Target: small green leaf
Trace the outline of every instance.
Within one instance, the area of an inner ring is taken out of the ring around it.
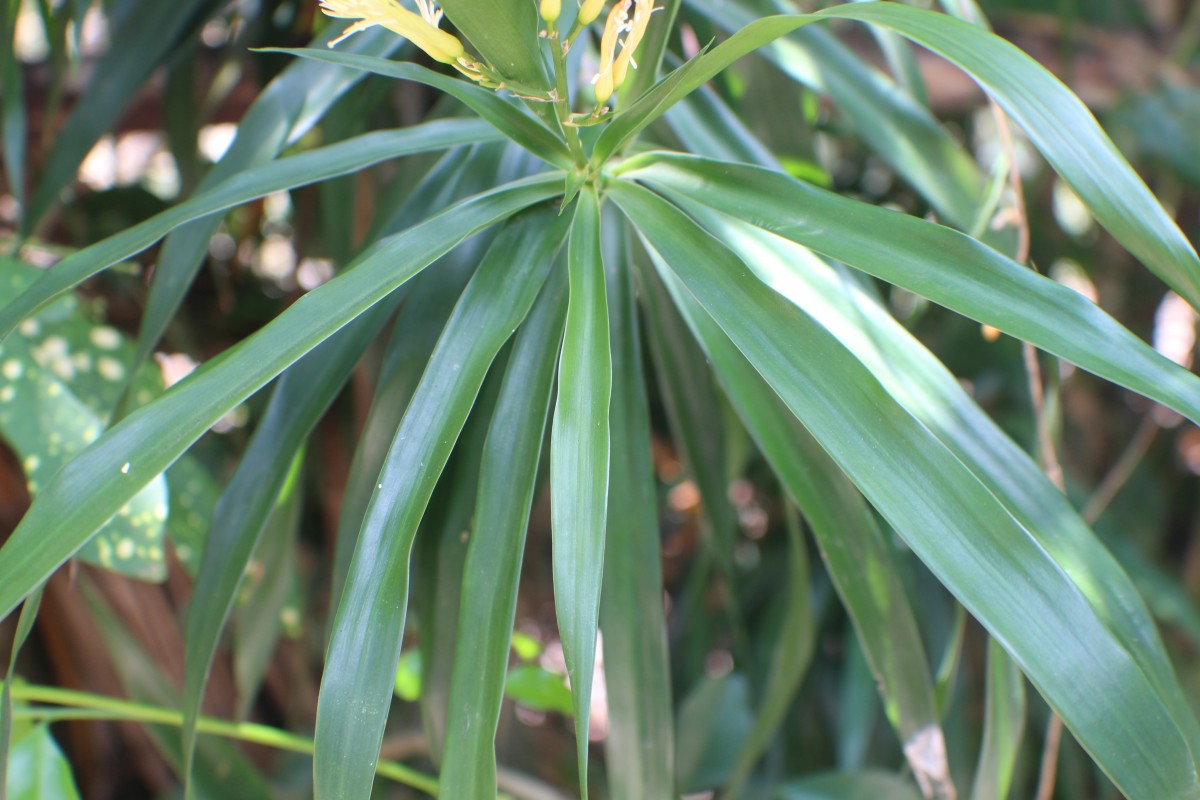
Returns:
[[[538,658],[543,650],[542,644],[536,639],[519,631],[514,631],[511,640],[511,647],[513,651],[521,661],[532,661]]]
[[[23,737],[14,743],[8,757],[7,800],[77,800],[80,796],[76,787],[71,766],[53,738],[46,723],[35,727]]]
[[[402,653],[398,663],[394,681],[393,692],[399,698],[407,702],[417,702],[422,696],[422,661],[420,649],[412,649]]]
[[[567,686],[563,676],[534,665],[520,665],[509,670],[505,685],[505,694],[516,702],[533,710],[557,712],[569,717],[573,712],[572,692]]]

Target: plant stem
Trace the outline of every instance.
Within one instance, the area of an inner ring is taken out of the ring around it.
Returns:
[[[181,727],[183,720],[182,713],[174,710],[90,693],[39,685],[11,684],[13,700],[48,703],[68,708],[48,708],[26,707],[14,710],[14,718],[55,720],[78,719],[132,721]],[[312,739],[256,723],[237,723],[201,716],[197,723],[197,731],[309,755],[314,754],[314,743]],[[396,762],[380,760],[375,769],[379,775],[436,796],[438,783],[436,778]]]
[[[554,107],[567,142],[568,147],[578,166],[585,167],[587,162],[576,127],[569,123],[570,109],[570,97],[564,48],[565,42],[560,42],[555,35],[549,42],[553,58],[557,97]]]

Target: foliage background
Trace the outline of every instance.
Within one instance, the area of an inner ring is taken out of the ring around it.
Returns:
[[[14,51],[5,54],[5,123],[11,125],[16,101],[26,110],[25,153],[8,159],[0,219],[10,240],[17,235],[16,197],[46,212],[21,255],[37,267],[136,224],[197,189],[255,99],[292,58],[251,48],[307,45],[324,22],[306,2],[149,2],[10,2]],[[727,780],[748,730],[790,595],[787,512],[778,485],[733,424],[724,458],[738,474],[728,491],[737,521],[733,574],[713,576],[705,559],[697,477],[687,471],[663,388],[650,379],[652,421],[681,780],[698,789]],[[176,708],[183,674],[183,612],[205,529],[265,407],[259,394],[203,439],[130,518],[154,513],[169,491],[168,544],[149,545],[123,560],[120,533],[108,544],[129,573],[165,571],[165,583],[149,585],[81,564],[52,578],[17,672],[28,681]],[[1186,691],[1197,695],[1200,573],[1196,476],[1200,471],[1200,431],[1142,399],[1078,371],[1058,371],[1045,359],[1067,491],[1138,584],[1160,622]],[[345,486],[385,354],[375,345],[313,433],[277,507],[240,599],[234,629],[211,677],[204,711],[303,733],[311,730],[330,603],[329,577]],[[1121,1],[1043,3],[996,0],[981,4],[998,31],[1051,68],[1086,100],[1193,241],[1198,223],[1194,145],[1200,130],[1196,61],[1200,14],[1186,3]],[[416,156],[239,207],[223,216],[196,281],[141,379],[147,393],[172,370],[212,359],[328,278],[368,237],[376,210],[398,206],[434,158]],[[76,297],[44,312],[29,357],[54,368],[57,338],[97,366],[90,384],[77,365],[57,371],[75,406],[50,401],[0,423],[0,530],[14,529],[53,455],[21,440],[41,412],[43,430],[79,434],[116,404],[123,375],[106,381],[101,358],[130,363],[156,251],[90,280]],[[814,628],[811,661],[758,775],[781,787],[792,777],[834,769],[897,771],[903,760],[848,622],[816,557],[807,594]],[[522,578],[516,628],[530,639],[501,724],[498,754],[512,793],[537,798],[572,792],[577,775],[552,602],[548,498],[543,491],[534,508]],[[1092,290],[1109,313],[1163,350],[1191,354],[1194,317],[1170,317],[1162,285],[1103,233],[1018,135],[1014,148],[1023,168],[1034,262],[1056,279]],[[849,132],[839,108],[789,82],[763,60],[751,57],[713,86],[793,173],[862,199],[925,214],[924,202]],[[939,356],[1018,442],[1036,447],[1025,364],[1019,343],[882,283],[892,312]],[[973,621],[957,626],[956,604],[901,545],[897,553],[933,667],[949,652],[944,724],[956,784],[972,785],[984,719],[987,640]],[[171,730],[118,722],[68,722],[53,727],[83,797],[165,796],[174,791],[178,745]],[[451,113],[427,87],[370,76],[339,100],[291,150],[299,152],[378,128],[406,125]],[[310,790],[308,757],[207,739],[197,765],[210,782],[240,796],[306,796]],[[929,104],[985,165],[1001,140],[982,95],[953,69],[921,52]],[[384,755],[432,772],[419,704],[396,701]],[[1057,797],[1114,796],[1115,791],[1069,736],[1063,745]],[[1048,711],[1032,692],[1011,795],[1033,796]],[[847,27],[838,32],[860,59],[886,64],[867,30]],[[457,525],[452,491],[440,488],[432,506],[446,526]],[[429,296],[430,320],[412,335],[436,336],[447,298]],[[594,756],[602,765],[603,693],[593,709]],[[438,584],[418,568],[416,594],[432,609]],[[6,301],[29,276],[9,263]],[[427,623],[409,636],[410,652],[431,638]],[[494,154],[479,179],[513,167]],[[699,16],[687,18],[700,41],[712,33]],[[386,784],[380,793],[406,797],[411,790]],[[603,797],[607,778],[599,768],[592,784]],[[423,669],[409,658],[403,676],[414,679]],[[105,563],[103,542],[90,560]],[[471,468],[452,461],[452,477]]]

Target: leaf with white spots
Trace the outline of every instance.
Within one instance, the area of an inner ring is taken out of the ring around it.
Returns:
[[[167,470],[170,514],[167,523],[167,533],[174,548],[175,555],[188,573],[194,576],[199,564],[210,526],[214,510],[221,488],[205,465],[190,454],[185,454]]]
[[[68,295],[23,323],[17,336],[10,337],[0,348],[0,436],[19,457],[30,493],[103,432],[108,411],[115,403],[131,347],[116,329],[95,325],[83,312],[79,300]],[[168,507],[166,480],[161,475],[130,501],[77,555],[83,560],[138,579],[159,580],[165,578],[164,538]],[[8,302],[39,274],[39,270],[11,260],[0,260],[0,307]],[[163,391],[151,372],[135,381],[135,395],[144,402]]]

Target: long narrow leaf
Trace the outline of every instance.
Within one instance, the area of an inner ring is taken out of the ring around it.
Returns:
[[[540,21],[534,4],[520,0],[450,0],[442,3],[446,15],[488,62],[505,77],[534,88],[546,88],[550,86],[539,36]]]
[[[236,136],[226,152],[199,183],[196,194],[211,190],[225,180],[249,168],[276,158],[285,146],[307,132],[335,101],[364,77],[360,70],[334,69],[309,61],[295,61],[266,86],[247,110],[237,127]],[[210,217],[189,224],[173,232],[166,240],[156,262],[138,332],[136,353],[128,371],[131,375],[149,355],[178,309],[207,252],[208,242],[220,224],[220,218]],[[363,54],[383,56],[397,48],[402,40],[382,28],[353,38],[348,46]],[[320,44],[335,35],[332,28],[317,39]]]
[[[0,99],[0,164],[2,164],[8,191],[16,201],[23,218],[25,195],[25,168],[28,121],[25,105],[24,86],[21,75],[21,64],[17,57],[15,44],[16,20],[20,6],[10,3],[2,3],[0,7],[0,42],[4,43],[0,51],[0,87],[4,95]]]
[[[0,552],[0,616],[6,616],[137,492],[163,470],[225,414],[307,352],[384,297],[467,236],[530,205],[552,197],[561,187],[561,176],[551,175],[508,185],[470,199],[408,231],[377,243],[344,273],[306,295],[260,331],[195,372],[163,396],[124,420],[73,459],[46,486]]]
[[[465,292],[446,327],[392,443],[366,515],[334,623],[318,705],[314,774],[316,795],[325,798],[362,798],[370,792],[399,657],[408,600],[409,558],[414,537],[429,498],[494,357],[526,315],[547,276],[563,235],[551,210],[546,209],[517,220],[499,235]]]
[[[818,26],[804,28],[762,47],[760,54],[798,83],[828,96],[865,144],[910,184],[944,218],[963,230],[969,229],[984,198],[985,179],[969,153],[930,114],[907,93],[839,41],[833,33]],[[731,34],[752,22],[760,15],[743,1],[715,3],[698,0],[689,5]]]
[[[210,0],[178,0],[169,4],[156,0],[137,0],[135,7],[126,8],[110,38],[111,45],[95,66],[88,86],[73,109],[70,117],[58,134],[23,219],[22,235],[26,235],[53,204],[59,193],[75,176],[78,166],[98,139],[113,127],[148,77],[172,52],[189,27],[202,25],[204,12],[215,10],[217,4]]]
[[[660,392],[672,436],[699,491],[706,523],[705,530],[718,567],[728,578],[731,573],[735,538],[737,534],[737,516],[728,495],[724,424],[721,418],[718,393],[702,352],[659,286],[652,283],[643,287],[642,297],[646,310],[648,340],[656,369]]]
[[[732,774],[725,789],[724,796],[731,799],[741,797],[744,784],[786,717],[812,658],[816,636],[816,630],[809,594],[809,563],[797,513],[790,504],[785,510],[788,545],[786,591],[780,599],[782,610],[767,678],[760,701],[758,715],[739,754]]]
[[[1194,307],[1200,308],[1200,260],[1185,236],[1123,157],[1079,98],[1031,57],[1003,39],[969,23],[948,16],[895,3],[872,3],[835,6],[822,12],[819,16],[855,19],[889,28],[946,58],[973,76],[1019,124],[1054,168],[1069,183],[1103,227]]]
[[[610,457],[610,409],[612,370],[598,203],[594,190],[581,191],[571,231],[568,257],[570,294],[559,371],[559,386],[552,431],[551,459],[554,590],[559,631],[572,688],[581,790],[584,800],[587,795],[587,754],[591,693],[603,569]]]
[[[183,696],[184,725],[182,729],[185,784],[190,788],[190,770],[195,741],[195,729],[204,689],[221,634],[234,605],[248,565],[287,476],[294,457],[347,380],[363,352],[394,310],[394,304],[386,301],[376,305],[313,350],[285,372],[272,392],[272,397],[244,455],[217,504],[185,622],[185,678]]]
[[[440,260],[436,269],[424,272],[412,283],[387,343],[371,407],[351,463],[339,513],[329,605],[336,609],[363,518],[374,491],[390,440],[400,422],[441,331],[466,284],[491,241],[487,232],[468,240]],[[387,234],[405,229],[427,214],[430,209],[439,209],[461,198],[485,190],[495,175],[489,145],[478,145],[467,151],[451,151],[425,176],[401,209],[375,225]]]
[[[497,358],[481,388],[428,506],[417,537],[412,558],[414,573],[412,599],[415,623],[419,631],[420,685],[419,709],[430,758],[441,769],[451,711],[449,702],[469,539],[475,508],[483,450],[505,370],[506,353],[502,352]]]
[[[753,22],[716,47],[695,57],[668,75],[610,122],[597,140],[592,159],[593,163],[600,164],[628,143],[635,136],[679,101],[741,58],[782,36],[819,18],[812,16],[799,15],[784,17],[770,17]]]
[[[278,48],[273,51],[359,69],[393,78],[421,83],[437,89],[458,99],[501,132],[533,154],[556,166],[569,168],[573,162],[565,144],[519,107],[493,92],[466,81],[446,76],[415,64],[334,51],[301,48],[297,49]]]
[[[565,314],[565,279],[557,272],[547,283],[516,338],[484,450],[476,508],[476,520],[470,535],[462,592],[450,696],[451,713],[446,735],[439,788],[442,796],[474,800],[494,797],[497,783],[495,738],[503,697],[510,637],[516,610],[518,580],[552,394],[557,355]]]
[[[1024,677],[1011,659],[993,639],[989,639],[987,655],[985,712],[983,741],[972,791],[972,800],[1005,800],[1008,796],[1024,731],[1026,704]]]
[[[806,249],[770,233],[697,206],[691,209],[753,268],[759,278],[813,316],[857,355],[898,402],[946,445],[1086,591],[1084,595],[1154,683],[1162,699],[1190,740],[1194,752],[1200,752],[1200,724],[1191,712],[1146,605],[1126,573],[1085,524],[1061,492],[1047,482],[1040,468],[979,408],[945,367],[859,285],[859,278],[844,267],[830,268]]]
[[[613,383],[610,413],[612,463],[619,465],[610,475],[601,616],[605,653],[605,675],[610,730],[605,742],[610,796],[631,800],[658,800],[674,796],[674,735],[655,481],[650,449],[651,434],[631,270],[626,235],[613,236],[611,266],[606,272],[612,337]]]
[[[647,191],[627,184],[615,184],[609,192],[702,304],[833,457],[932,570],[1009,651],[1103,769],[1132,796],[1185,797],[1197,793],[1196,771],[1187,742],[1140,667],[1104,624],[1079,587],[962,463],[884,391],[875,378],[825,329],[757,280],[741,261],[672,206]]]
[[[933,783],[949,781],[943,733],[940,728],[930,671],[913,611],[882,531],[860,495],[825,451],[798,422],[767,383],[672,273],[663,275],[676,303],[704,348],[730,398],[762,452],[810,524],[829,573],[857,631],[863,651],[881,693],[887,715],[906,749],[914,753],[913,772]],[[918,761],[914,755],[941,752],[942,758],[926,755]]]
[[[0,311],[0,341],[6,338],[22,320],[88,278],[144,250],[180,225],[272,193],[354,172],[378,162],[418,152],[434,151],[488,139],[496,135],[488,125],[472,120],[448,120],[428,123],[401,130],[377,132],[269,163],[234,176],[208,192],[200,194],[124,231],[68,256],[46,272],[34,285]]]
[[[1077,292],[1024,267],[959,232],[903,214],[855,201],[762,168],[729,164],[688,156],[655,154],[625,173],[670,193],[744,219],[823,254],[898,285],[981,322],[985,322],[1059,356],[1091,372],[1163,403],[1196,421],[1200,421],[1200,379],[1158,353]]]

